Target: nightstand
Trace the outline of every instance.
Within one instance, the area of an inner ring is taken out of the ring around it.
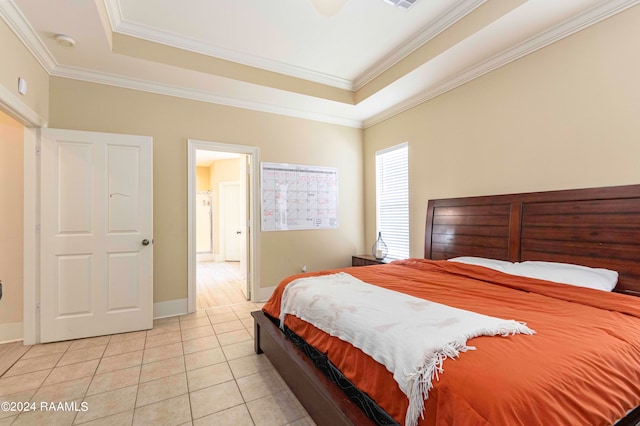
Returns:
[[[386,259],[377,259],[371,255],[353,255],[352,258],[352,266],[364,266],[373,265],[384,264],[390,261]]]

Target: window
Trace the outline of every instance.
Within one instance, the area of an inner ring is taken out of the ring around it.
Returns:
[[[381,232],[383,240],[388,248],[388,257],[394,259],[403,259],[409,257],[409,213],[408,190],[408,144],[404,143],[376,152],[376,202],[377,232]]]

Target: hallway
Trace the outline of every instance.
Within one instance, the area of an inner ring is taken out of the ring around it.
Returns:
[[[243,303],[247,301],[241,290],[241,286],[245,284],[240,271],[240,262],[197,262],[197,310]]]

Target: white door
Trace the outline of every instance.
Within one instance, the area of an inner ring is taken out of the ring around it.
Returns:
[[[43,129],[41,151],[41,220],[40,327],[41,341],[46,342],[148,329],[153,326],[152,138],[148,137],[51,129]]]
[[[248,267],[247,256],[248,237],[247,232],[247,203],[246,198],[247,194],[246,187],[246,156],[242,156],[240,163],[244,172],[239,175],[245,178],[238,182],[226,182],[222,183],[221,190],[222,196],[221,207],[223,219],[224,249],[225,261],[238,261],[240,264],[241,282],[239,284],[245,298],[249,299],[247,272]]]
[[[238,220],[242,226],[242,234],[239,242],[240,246],[240,269],[242,282],[240,287],[246,299],[250,299],[249,282],[248,250],[247,249],[250,245],[249,241],[250,235],[249,236],[250,228],[248,225],[249,210],[249,186],[250,156],[241,154],[239,164],[240,168],[239,175],[240,179],[239,181],[238,194],[239,198],[238,202],[239,206]]]
[[[240,205],[239,183],[235,182],[225,182],[221,184],[222,188],[221,207],[223,218],[224,252],[225,261],[240,261],[241,257],[242,245],[242,241],[245,236],[243,223],[241,222]]]

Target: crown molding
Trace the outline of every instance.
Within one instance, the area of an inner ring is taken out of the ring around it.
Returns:
[[[12,0],[2,0],[0,3],[0,15],[9,27],[45,70],[50,74],[57,65],[55,59],[41,41],[36,32],[16,6]]]
[[[400,48],[395,50],[391,53],[377,62],[355,80],[353,84],[354,90],[359,90],[374,79],[408,56],[423,45],[435,37],[486,2],[488,0],[461,0],[446,10],[441,14],[429,25],[421,31],[414,35]]]
[[[181,49],[257,68],[338,88],[346,90],[353,90],[353,83],[349,80],[264,58],[211,45],[201,41],[166,31],[161,31],[155,28],[129,22],[123,18],[118,0],[105,0],[111,25],[114,32]]]
[[[110,74],[62,66],[58,65],[53,57],[24,16],[11,0],[0,0],[0,16],[19,39],[49,75],[108,85],[176,97],[240,108],[318,121],[350,127],[362,128],[362,121],[304,111],[295,109],[204,93],[193,90]],[[106,0],[107,10],[111,24],[121,21],[121,12],[117,0]],[[31,123],[44,123],[41,118],[30,113],[30,111],[24,110],[19,113],[28,118]],[[21,103],[11,103],[17,105]]]
[[[640,3],[640,0],[612,0],[606,1],[542,33],[532,37],[511,48],[505,50],[453,76],[437,86],[421,93],[395,105],[363,121],[363,125],[365,129],[419,105],[442,94],[529,54],[534,52],[601,21]]]
[[[120,4],[118,0],[104,0],[105,9],[107,13],[107,15],[112,31],[115,31],[116,27],[120,25],[123,21],[122,8],[121,10]]]
[[[182,98],[240,108],[294,117],[357,128],[365,128],[370,127],[416,106],[500,67],[538,50],[561,39],[640,3],[640,0],[612,0],[604,1],[587,11],[517,45],[501,52],[486,60],[458,73],[440,84],[393,106],[363,121],[350,119],[246,100],[204,93],[194,90],[99,72],[59,66],[12,0],[0,0],[0,16],[37,60],[50,75]],[[117,4],[117,0],[105,0],[112,24],[119,19],[119,6],[115,10],[108,5]],[[42,121],[39,117],[33,116],[27,113],[31,122]]]
[[[375,78],[406,57],[427,42],[486,2],[488,0],[461,0],[445,11],[422,31],[412,36],[402,48],[395,50],[386,57],[376,63],[354,81],[349,80],[270,60],[256,56],[214,46],[173,33],[158,30],[154,28],[132,23],[124,19],[118,0],[105,0],[111,25],[114,32],[177,48],[242,64],[346,90],[358,90]]]
[[[210,94],[195,90],[137,79],[99,72],[80,69],[76,68],[59,66],[53,71],[52,76],[113,86],[140,91],[221,105],[305,119],[356,128],[362,128],[362,121],[322,114],[258,102]]]

